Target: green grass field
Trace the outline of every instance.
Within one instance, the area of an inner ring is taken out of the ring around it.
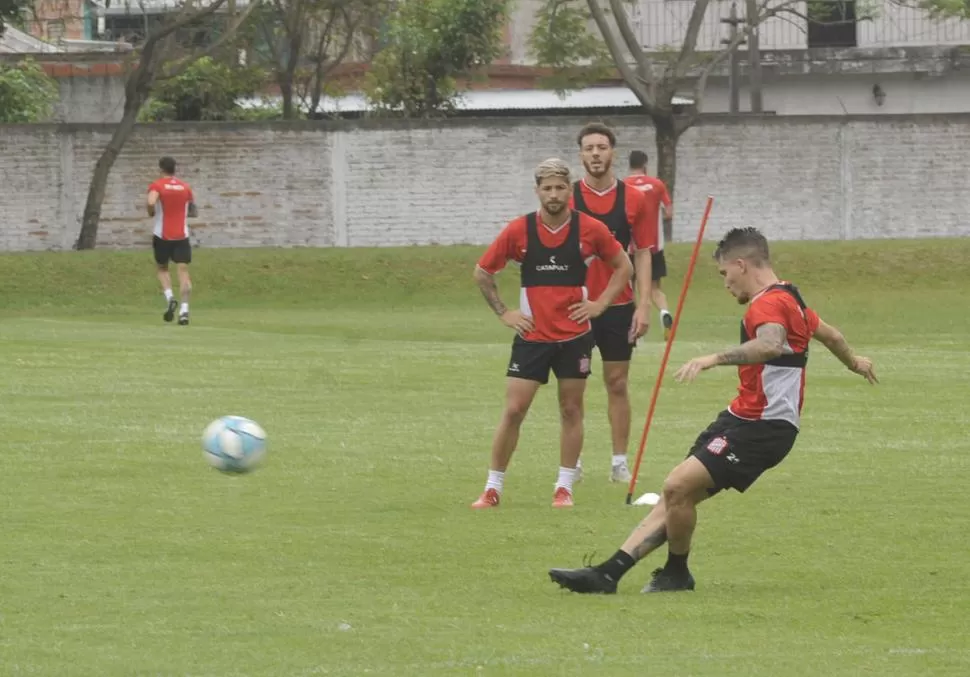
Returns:
[[[608,484],[609,436],[598,369],[587,397],[586,474],[571,512],[549,507],[558,460],[558,425],[553,388],[542,389],[510,469],[502,509],[479,514],[467,508],[483,487],[490,439],[501,409],[510,334],[491,316],[470,277],[479,248],[196,251],[192,326],[166,325],[148,251],[0,255],[0,675],[281,675],[662,675],[718,677],[970,675],[967,498],[970,374],[969,239],[956,241],[777,244],[778,273],[799,283],[809,303],[875,361],[882,383],[873,389],[817,346],[813,349],[802,435],[788,460],[742,497],[734,492],[702,506],[691,566],[699,583],[696,593],[643,596],[639,591],[662,552],[630,573],[615,597],[569,595],[550,583],[545,570],[611,554],[644,512],[624,505],[625,487]],[[706,373],[692,386],[677,384],[669,376],[690,356],[735,343],[741,309],[721,287],[707,245],[697,270],[658,406],[638,489],[656,489],[702,428],[734,396],[735,376],[730,368]],[[271,447],[264,466],[246,477],[224,476],[206,466],[199,443],[208,421],[230,412],[252,417],[267,429]],[[634,453],[663,350],[656,325],[633,361]],[[667,288],[675,298],[690,248],[673,246]],[[516,272],[502,275],[505,299],[515,300]]]

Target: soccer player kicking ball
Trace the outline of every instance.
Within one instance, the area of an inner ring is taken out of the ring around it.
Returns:
[[[629,258],[603,222],[567,207],[571,191],[570,170],[562,160],[552,159],[539,163],[534,175],[540,210],[513,220],[504,228],[479,261],[473,275],[489,306],[506,326],[516,331],[507,374],[505,409],[493,439],[490,468],[484,492],[471,506],[477,509],[498,507],[501,498],[505,473],[517,444],[520,427],[540,386],[548,382],[550,370],[557,376],[561,423],[560,467],[554,494],[553,507],[573,506],[572,489],[583,441],[583,401],[593,345],[591,319],[600,316],[628,283],[633,271]],[[494,276],[511,260],[521,263],[520,310],[511,310],[500,300]],[[588,260],[594,257],[607,261],[613,272],[606,289],[596,301],[589,301],[585,286]]]
[[[580,593],[615,593],[618,581],[642,558],[665,543],[669,546],[666,566],[655,570],[643,592],[694,590],[695,582],[687,564],[699,503],[727,488],[744,492],[766,471],[778,465],[792,448],[799,430],[809,341],[816,338],[851,371],[877,383],[871,359],[856,356],[841,334],[807,307],[795,286],[779,280],[771,267],[767,240],[754,228],[732,229],[718,245],[714,255],[727,289],[741,304],[749,304],[741,325],[741,345],[737,348],[691,360],[674,375],[678,381],[690,382],[702,371],[721,365],[739,365],[740,394],[697,439],[686,459],[667,475],[660,501],[613,556],[597,566],[577,569],[551,569],[548,575],[562,587]]]

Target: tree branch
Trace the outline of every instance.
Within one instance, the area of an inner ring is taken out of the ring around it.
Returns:
[[[324,60],[326,47],[323,38],[321,38],[317,59],[312,97],[310,104],[311,113],[316,113],[322,94],[324,80],[328,77],[331,71],[344,61],[352,47],[354,36],[358,28],[358,22],[352,19],[346,7],[342,6],[339,9],[346,31],[344,42],[338,55],[334,59]]]
[[[626,56],[617,39],[610,28],[605,13],[596,0],[587,0],[591,14],[616,65],[628,87],[632,90],[648,112],[656,108],[655,99],[652,92],[638,76],[627,62]]]
[[[711,0],[695,0],[682,46],[672,70],[674,79],[679,80],[685,76],[688,68],[690,59],[696,52],[696,44],[705,15]],[[670,73],[671,69],[669,65],[666,72]]]
[[[246,8],[230,25],[222,36],[216,41],[200,52],[194,52],[165,67],[163,77],[168,78],[176,77],[187,69],[191,64],[216,52],[235,37],[239,28],[248,18],[259,5],[260,0],[252,0]],[[225,0],[215,0],[221,4]]]
[[[314,79],[319,72],[322,63],[326,61],[326,52],[330,44],[330,36],[338,11],[337,6],[331,6],[328,11],[328,17],[318,37],[312,34],[307,36],[308,40],[312,39],[311,52],[313,71],[308,68],[303,70],[293,81],[297,84],[299,98],[304,106],[308,106],[314,84]]]
[[[340,11],[347,31],[344,43],[336,57],[327,61],[328,65],[324,70],[318,70],[319,77],[326,77],[337,66],[342,63],[349,53],[353,43],[354,35],[357,29],[357,23],[351,20],[350,16],[346,8],[341,7]],[[322,40],[318,56],[318,66],[323,63],[324,49]]]
[[[194,11],[188,9],[191,3],[186,3],[180,18],[169,24],[162,27],[156,31],[150,32],[146,39],[146,45],[153,40],[157,42],[175,33],[185,27],[196,22],[203,17],[213,15],[227,0],[213,0],[213,2],[205,8]]]
[[[803,13],[787,5],[772,9],[771,15],[785,20],[789,19],[780,15],[785,14],[789,14],[805,21],[806,25],[800,28],[807,33],[807,24],[812,23],[823,25],[842,25],[852,23],[856,23],[858,19],[851,19],[829,20],[820,21],[812,18],[805,13]],[[795,26],[799,25],[792,22]]]
[[[773,17],[798,0],[790,0],[784,5],[766,10],[771,0],[763,0],[758,9],[759,15],[755,22],[746,24],[745,28],[738,33],[725,48],[713,56],[709,62],[702,68],[694,85],[692,94],[693,98],[693,109],[689,116],[678,125],[677,130],[678,137],[689,128],[694,125],[702,112],[703,97],[708,79],[713,70],[733,53],[747,38],[752,31],[768,19]],[[686,68],[683,74],[686,75]]]
[[[779,13],[776,17],[780,20],[788,23],[802,32],[807,34],[807,25],[799,23]]]
[[[260,19],[258,23],[260,31],[263,33],[265,43],[269,50],[275,69],[279,67],[281,57],[277,42],[277,36],[265,17]]]
[[[648,88],[653,90],[655,81],[652,62],[631,27],[622,0],[610,0],[610,8],[619,31],[625,43],[637,66],[637,74]]]

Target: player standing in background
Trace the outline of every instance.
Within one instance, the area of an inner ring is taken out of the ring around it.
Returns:
[[[664,341],[669,340],[673,319],[668,309],[668,301],[662,289],[661,281],[667,274],[667,269],[664,251],[664,238],[662,224],[659,219],[660,209],[662,205],[665,221],[673,218],[672,202],[665,183],[660,179],[647,174],[648,156],[644,151],[634,150],[629,155],[630,174],[623,180],[626,184],[635,188],[643,194],[647,204],[647,210],[653,222],[651,227],[655,229],[656,248],[652,255],[652,279],[651,294],[652,300],[659,310],[661,322],[664,329]]]
[[[158,164],[163,175],[148,187],[147,210],[149,216],[154,217],[153,242],[154,257],[157,265],[157,273],[167,304],[163,318],[167,323],[173,320],[178,304],[173,294],[171,278],[168,265],[170,260],[178,264],[180,303],[178,325],[189,325],[189,301],[192,289],[189,268],[192,253],[187,219],[197,217],[197,210],[191,186],[175,177],[176,161],[170,157],[162,157]]]
[[[849,369],[874,384],[877,380],[870,359],[856,355],[838,330],[822,321],[805,303],[796,287],[779,279],[771,267],[767,240],[754,228],[732,229],[719,243],[714,255],[726,288],[740,304],[749,304],[741,324],[741,346],[691,360],[675,374],[677,380],[691,382],[700,372],[721,365],[738,365],[739,394],[696,440],[686,459],[671,471],[664,482],[662,498],[613,556],[597,566],[575,569],[551,569],[548,575],[560,586],[579,593],[616,593],[617,581],[639,561],[666,542],[669,546],[666,566],[655,570],[643,592],[694,590],[695,582],[686,564],[697,519],[697,504],[725,489],[747,490],[763,473],[781,463],[792,448],[799,432],[809,344],[813,338],[819,341]]]
[[[607,126],[592,122],[581,129],[577,138],[585,174],[574,186],[570,207],[586,213],[606,224],[624,250],[633,250],[637,294],[635,304],[633,284],[628,284],[604,313],[593,321],[594,336],[603,364],[603,376],[608,399],[608,416],[611,428],[612,456],[610,480],[614,482],[629,482],[631,477],[627,461],[630,432],[631,408],[628,389],[629,369],[635,342],[647,332],[650,318],[651,280],[651,254],[656,245],[656,229],[647,210],[647,204],[640,192],[629,188],[615,176],[612,167],[616,138],[614,132]],[[594,261],[590,263],[587,279],[590,297],[598,300],[609,280],[610,270],[603,262]]]
[[[550,370],[557,377],[561,425],[560,467],[553,498],[553,507],[572,507],[576,467],[583,443],[583,401],[593,345],[591,319],[601,315],[627,285],[633,270],[628,256],[603,223],[567,207],[571,188],[569,167],[559,159],[548,159],[537,166],[534,175],[540,210],[513,220],[501,232],[475,266],[474,278],[491,309],[505,325],[515,331],[507,377],[505,409],[493,439],[490,468],[484,492],[471,506],[476,509],[498,507],[503,489],[504,475],[518,441],[520,428],[540,386],[548,382]],[[510,310],[500,299],[494,277],[511,259],[521,263],[520,310]],[[592,256],[604,261],[613,272],[603,293],[593,301],[586,291],[587,262]]]

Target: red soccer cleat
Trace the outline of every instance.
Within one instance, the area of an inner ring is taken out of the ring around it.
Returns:
[[[554,495],[554,499],[552,505],[555,508],[560,508],[573,507],[574,504],[572,494],[570,490],[564,487],[558,487]]]
[[[490,488],[485,491],[475,502],[471,504],[471,508],[476,509],[485,509],[498,507],[500,502],[500,494],[496,489]]]

